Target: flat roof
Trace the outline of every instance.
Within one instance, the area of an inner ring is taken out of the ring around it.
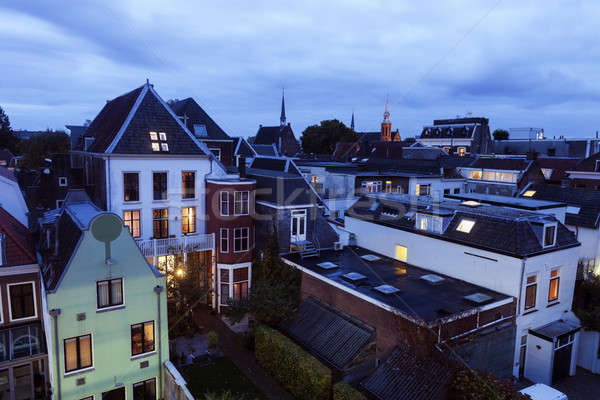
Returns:
[[[538,200],[522,197],[514,197],[476,193],[466,193],[462,194],[448,194],[443,196],[448,199],[465,200],[472,200],[487,204],[499,206],[505,206],[533,211],[561,207],[565,207],[566,203],[552,201]]]
[[[471,310],[475,312],[478,307],[503,301],[508,302],[512,297],[451,277],[411,265],[359,247],[349,246],[340,251],[327,250],[321,251],[319,257],[302,258],[296,253],[280,256],[285,260],[360,293],[362,295],[396,309],[416,319],[420,319],[430,324],[450,318]],[[399,290],[390,294],[374,289],[383,285],[388,285]],[[482,295],[484,301],[477,303],[464,297],[478,293]],[[344,276],[353,272],[360,274],[365,278],[355,280]],[[374,261],[368,261],[362,257],[367,255],[375,255],[378,259]],[[439,276],[444,279],[438,282],[434,279],[425,279],[429,275]],[[326,262],[334,263],[337,267],[331,268]]]

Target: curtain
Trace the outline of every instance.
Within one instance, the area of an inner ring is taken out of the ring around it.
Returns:
[[[109,286],[107,281],[97,282],[98,302],[98,308],[105,307],[109,305],[109,290],[108,286]]]
[[[115,279],[111,281],[111,289],[112,301],[112,305],[118,305],[123,303],[122,288],[122,279],[118,278],[120,279]]]
[[[77,341],[76,337],[71,339],[67,339],[64,341],[65,361],[65,368],[66,372],[74,370],[78,368],[77,357]]]
[[[153,351],[154,349],[154,323],[152,322],[148,322],[144,324],[144,351],[146,352]]]
[[[87,335],[79,338],[80,342],[80,356],[81,368],[89,367],[92,365],[91,342],[91,335]]]

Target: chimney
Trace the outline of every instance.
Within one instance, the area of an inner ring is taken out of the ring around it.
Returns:
[[[238,166],[239,174],[240,178],[245,178],[246,176],[246,160],[245,156],[240,156],[238,159]]]

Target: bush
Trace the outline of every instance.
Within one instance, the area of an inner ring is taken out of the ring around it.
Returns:
[[[270,373],[287,389],[297,398],[303,400],[329,400],[331,388],[331,371],[312,356],[303,350],[296,344],[279,332],[265,325],[259,325],[255,331],[255,355],[258,363]]]
[[[340,381],[333,386],[333,400],[366,400],[366,397],[364,395],[344,381]]]
[[[519,393],[514,385],[510,381],[501,379],[490,373],[465,370],[461,370],[456,375],[450,384],[448,394],[448,400],[526,400],[531,398],[529,396]]]
[[[218,334],[214,331],[211,331],[207,333],[206,337],[206,341],[209,349],[213,349],[217,348],[219,340]]]

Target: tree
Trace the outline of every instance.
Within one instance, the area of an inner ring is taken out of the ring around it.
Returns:
[[[357,141],[357,134],[336,119],[320,121],[320,125],[311,125],[304,130],[301,137],[302,144],[302,148],[305,153],[326,154],[333,154],[337,143],[340,142],[348,142]]]
[[[254,261],[252,269],[252,286],[248,297],[240,300],[234,300],[230,299],[227,314],[228,318],[234,323],[238,322],[248,313],[252,314],[256,321],[274,326],[285,320],[292,318],[295,314],[300,301],[300,291],[301,275],[300,271],[281,262],[279,255],[279,247],[276,232],[267,242],[263,252],[263,259]]]
[[[493,131],[493,136],[494,140],[505,140],[509,139],[509,133],[507,130],[501,129],[497,129]]]
[[[8,148],[14,155],[17,151],[17,147],[19,140],[12,131],[8,115],[4,111],[0,106],[0,149]]]
[[[516,388],[510,381],[501,379],[491,373],[475,371],[464,369],[458,372],[450,384],[447,398],[450,400],[523,400],[530,399],[530,396],[519,393]]]
[[[41,134],[34,135],[29,138],[20,142],[18,146],[18,152],[24,157],[23,166],[30,169],[37,169],[41,166],[43,159],[49,157],[54,154],[61,153],[67,153],[70,149],[70,137],[63,131],[53,131],[49,129]]]
[[[600,331],[600,275],[590,274],[587,279],[584,280],[577,284],[575,295],[575,303],[574,312],[579,319],[583,328],[596,331]]]

